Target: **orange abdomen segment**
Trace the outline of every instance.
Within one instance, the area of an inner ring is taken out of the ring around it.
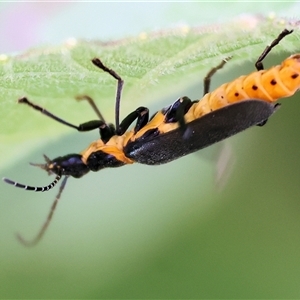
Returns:
[[[249,98],[249,97],[243,86],[245,79],[247,76],[248,75],[244,75],[237,78],[237,79],[229,83],[225,84],[226,86],[226,93],[228,104],[238,102],[246,99]]]
[[[197,103],[193,105],[187,114],[188,122],[194,118],[198,118],[210,112],[228,105],[229,104],[249,99],[259,99],[268,102],[274,102],[281,98],[292,96],[300,87],[300,54],[295,54],[283,61],[281,65],[275,66],[267,70],[256,71],[248,75],[241,76],[231,82],[223,84],[218,88],[210,93],[208,93]]]

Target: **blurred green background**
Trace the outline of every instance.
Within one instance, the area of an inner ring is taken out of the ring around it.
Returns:
[[[20,232],[29,238],[34,235],[46,217],[57,190],[42,194],[26,192],[1,183],[0,192],[1,205],[0,216],[0,298],[300,298],[300,260],[300,161],[298,157],[300,142],[298,131],[300,123],[298,113],[300,107],[297,94],[290,99],[282,101],[282,107],[263,128],[252,128],[226,141],[232,152],[228,180],[216,183],[217,166],[215,157],[221,146],[217,145],[166,165],[155,167],[136,165],[90,174],[79,180],[69,180],[49,230],[40,244],[34,248],[25,248],[16,241],[14,234]],[[279,15],[298,18],[299,4],[291,2],[287,3],[170,3],[8,3],[0,5],[0,52],[5,53],[22,51],[41,44],[58,44],[70,37],[107,40],[185,24],[192,25],[211,25],[215,22],[225,22],[242,14],[275,12]],[[52,157],[84,149],[95,137],[94,133],[79,135],[70,130],[70,134],[56,139],[28,140],[36,145],[36,149],[28,154],[16,155],[14,161],[1,168],[1,175],[24,182],[34,182],[39,185],[50,180],[40,169],[30,167],[27,162],[40,162],[43,152]],[[253,63],[246,63],[214,78],[214,86],[253,69]],[[169,103],[170,97],[176,98],[170,85],[170,92],[149,105],[152,111]],[[199,97],[202,86],[194,86],[182,91],[182,95],[190,95],[193,99]],[[276,64],[291,53],[272,55],[267,64]]]

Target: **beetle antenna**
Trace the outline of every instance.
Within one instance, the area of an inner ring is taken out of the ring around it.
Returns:
[[[58,182],[61,178],[62,177],[61,174],[57,174],[57,175],[53,182],[46,186],[42,187],[38,187],[30,186],[18,183],[19,182],[16,182],[4,177],[2,178],[4,182],[8,183],[9,184],[16,186],[14,187],[24,188],[22,189],[38,192],[42,192],[47,191],[53,188]]]
[[[65,176],[60,186],[59,191],[51,207],[48,215],[43,225],[38,233],[32,240],[28,240],[24,239],[22,235],[18,233],[17,232],[16,236],[19,241],[19,242],[25,246],[30,247],[35,246],[41,239],[44,235],[49,225],[54,213],[56,207],[61,196],[63,190],[64,190],[67,180],[69,176]]]

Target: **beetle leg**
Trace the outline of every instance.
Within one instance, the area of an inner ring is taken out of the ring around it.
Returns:
[[[94,101],[90,96],[84,95],[78,95],[80,96],[76,96],[75,98],[77,101],[86,100],[90,105],[95,112],[99,118],[101,120],[105,123],[106,123],[104,118],[100,111],[96,105]]]
[[[271,44],[267,46],[258,59],[255,64],[257,71],[263,70],[264,68],[262,61],[275,46],[278,45],[281,40],[286,36],[292,33],[293,31],[294,30],[290,30],[284,29],[278,36]]]
[[[116,128],[119,128],[119,123],[120,107],[120,103],[123,85],[124,83],[123,79],[117,74],[114,70],[110,69],[103,64],[100,59],[96,58],[94,58],[93,60],[92,58],[92,63],[99,68],[108,73],[118,81],[116,94],[115,111],[115,124]]]
[[[184,117],[188,110],[189,110],[193,103],[187,96],[180,98],[176,101],[166,110],[165,115],[165,122],[168,123],[173,123],[178,122],[181,129],[183,133],[184,138],[187,138],[188,128],[185,121]]]
[[[79,127],[68,122],[67,122],[60,118],[54,115],[45,109],[39,106],[32,103],[25,97],[18,99],[18,103],[25,104],[26,104],[36,110],[41,112],[43,114],[55,120],[60,123],[76,129],[79,130]]]
[[[21,103],[26,104],[34,109],[39,111],[43,114],[60,123],[66,125],[79,131],[80,132],[84,132],[93,130],[99,128],[101,138],[102,138],[104,142],[109,140],[115,133],[115,130],[113,125],[106,124],[103,120],[94,120],[83,123],[78,126],[72,124],[54,115],[45,109],[31,102],[26,98],[25,97],[18,100],[18,103]]]
[[[210,70],[204,78],[204,89],[203,96],[208,93],[210,89],[211,79],[213,75],[227,63],[227,61],[231,59],[233,57],[228,57],[224,59],[223,59],[221,63],[215,67]]]
[[[124,134],[131,124],[137,119],[136,126],[135,124],[134,131],[135,133],[145,126],[148,122],[149,118],[149,112],[148,108],[144,107],[140,107],[138,108],[127,116],[121,123],[117,129],[117,134],[120,135]]]

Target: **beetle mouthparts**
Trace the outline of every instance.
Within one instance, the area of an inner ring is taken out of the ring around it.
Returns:
[[[31,163],[30,161],[30,165],[34,166],[39,167],[44,170],[48,172],[48,175],[51,175],[52,173],[52,172],[49,167],[49,166],[52,162],[49,158],[49,156],[48,158],[45,154],[43,155],[46,162],[45,164],[35,163]]]

